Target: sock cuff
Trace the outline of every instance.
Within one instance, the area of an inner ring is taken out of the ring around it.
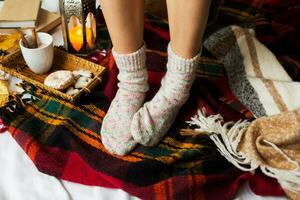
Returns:
[[[135,71],[140,69],[145,68],[146,55],[145,51],[146,47],[144,43],[144,45],[136,51],[132,53],[128,54],[120,54],[113,50],[115,49],[113,47],[112,52],[118,68],[120,69],[118,70],[131,71]]]
[[[171,43],[169,43],[168,48],[168,68],[169,68],[176,71],[186,73],[191,73],[195,71],[197,66],[199,62],[200,57],[202,52],[202,46],[200,52],[195,56],[193,58],[187,59],[183,58],[178,55],[172,50]]]

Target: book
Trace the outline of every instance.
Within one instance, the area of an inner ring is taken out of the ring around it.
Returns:
[[[61,24],[61,19],[60,15],[59,15],[55,13],[50,12],[44,9],[40,9],[36,23],[36,31],[39,32],[49,32],[55,28],[59,25]],[[30,33],[25,30],[22,32],[28,33]]]
[[[0,28],[32,28],[36,26],[36,23],[41,4],[41,0],[5,0],[2,8],[0,14]]]
[[[51,31],[59,25],[61,24],[61,18],[59,14],[53,13],[43,9],[40,9],[40,10],[36,24],[36,31],[39,32],[49,32]],[[17,31],[14,29],[8,29],[2,28],[4,29],[0,29],[0,35],[6,35],[15,33]],[[25,34],[31,34],[31,30],[29,29],[21,29],[21,31]]]
[[[59,25],[61,24],[61,20],[60,15],[48,11],[43,9],[41,9],[39,13],[38,18],[36,24],[37,25],[36,30],[38,32],[49,32],[51,31]],[[19,33],[17,29],[0,29],[0,48],[8,53],[11,53],[15,51],[19,47],[18,42],[21,37],[20,31]],[[32,34],[30,29],[20,29],[25,35],[28,34]]]

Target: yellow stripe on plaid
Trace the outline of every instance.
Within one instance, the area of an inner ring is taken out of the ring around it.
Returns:
[[[181,142],[178,141],[173,138],[169,137],[166,137],[163,141],[165,143],[173,146],[178,148],[185,149],[198,149],[204,147],[205,147],[205,146],[198,144],[189,143]]]
[[[56,115],[54,114],[41,109],[37,106],[33,104],[34,105],[30,105],[36,110],[35,111],[40,113],[44,113],[47,115],[45,116],[50,116],[49,119],[56,119],[56,125],[59,125],[65,122],[69,123],[74,126],[78,129],[87,134],[100,140],[102,140],[101,139],[100,135],[88,129],[82,127],[77,123],[75,122],[70,118],[65,117]],[[30,106],[28,107],[30,110]]]
[[[101,142],[99,134],[98,137],[98,141],[97,139],[93,139],[89,136],[81,133],[83,132],[88,134],[92,134],[94,135],[95,133],[91,131],[78,126],[76,124],[70,123],[67,119],[62,117],[58,119],[54,119],[43,114],[34,109],[35,108],[31,106],[27,106],[26,111],[33,115],[33,116],[37,118],[45,123],[50,124],[55,126],[63,124],[71,132],[83,141],[97,149],[108,154],[110,154],[104,147],[102,143]],[[138,162],[142,160],[142,159],[129,155],[123,157],[121,156],[111,155],[122,160],[130,162]],[[80,131],[77,130],[79,129]]]
[[[162,142],[158,144],[158,147],[161,148],[168,150],[172,152],[177,152],[175,153],[171,153],[170,155],[164,156],[159,156],[161,157],[155,156],[155,157],[141,153],[137,152],[132,152],[132,154],[145,159],[155,160],[161,162],[165,164],[170,164],[180,159],[184,153],[191,150],[191,149],[195,149],[196,150],[202,148],[210,148],[210,146],[206,146],[197,144],[183,142],[177,141],[173,138],[169,137],[166,137]]]
[[[79,107],[73,104],[66,101],[61,100],[56,98],[51,97],[47,95],[43,95],[43,99],[48,100],[55,101],[62,105],[74,110],[84,113],[84,115],[85,115],[92,119],[97,121],[102,122],[102,120],[106,113],[102,110],[93,105],[89,105],[83,106],[87,109],[94,114],[91,114],[85,111]]]

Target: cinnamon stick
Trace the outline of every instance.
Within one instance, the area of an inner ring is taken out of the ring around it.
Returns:
[[[29,43],[25,37],[24,36],[23,32],[21,32],[21,31],[17,29],[17,32],[19,32],[21,36],[21,37],[24,47],[29,48],[30,48]]]
[[[23,44],[26,48],[30,48],[29,43],[26,38],[25,38],[23,34],[21,36]]]
[[[37,39],[36,30],[34,29],[32,29],[32,35],[33,47],[31,48],[38,48]]]

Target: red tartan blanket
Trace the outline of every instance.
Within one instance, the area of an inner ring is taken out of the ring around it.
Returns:
[[[211,56],[209,52],[204,51],[204,57],[197,73],[197,79],[192,89],[191,96],[189,100],[181,110],[179,116],[166,137],[157,147],[148,148],[141,146],[137,147],[130,155],[123,157],[112,156],[104,149],[99,132],[101,127],[101,122],[117,89],[117,70],[111,55],[104,56],[100,54],[96,54],[90,59],[107,67],[108,71],[105,82],[102,86],[97,88],[93,94],[81,100],[81,104],[72,104],[43,93],[30,85],[23,85],[27,91],[41,97],[40,101],[22,106],[18,100],[11,101],[17,108],[14,113],[9,113],[5,108],[1,108],[1,117],[11,134],[32,160],[40,171],[63,179],[88,185],[93,185],[116,188],[120,188],[129,193],[144,199],[233,199],[241,181],[249,181],[252,189],[255,193],[263,195],[283,195],[282,190],[274,180],[263,176],[258,172],[256,175],[239,171],[230,164],[217,152],[215,147],[206,135],[191,137],[183,135],[187,131],[192,131],[185,123],[200,108],[205,107],[209,114],[219,113],[227,120],[235,121],[242,118],[252,118],[251,114],[239,103],[229,89],[224,68],[220,62]],[[237,23],[247,25],[256,25],[258,37],[280,56],[281,60],[293,75],[293,79],[299,77],[299,52],[298,39],[291,43],[293,39],[290,35],[296,34],[298,29],[279,29],[287,33],[280,36],[273,27],[273,21],[278,24],[280,20],[274,20],[274,13],[269,13],[269,19],[261,9],[268,10],[261,1],[250,1],[254,6],[236,1],[228,1],[220,8],[219,19],[215,25],[209,28],[208,32],[226,24]],[[166,56],[165,52],[169,37],[166,25],[155,18],[147,18],[145,25],[145,38],[149,48],[147,65],[149,73],[149,81],[151,88],[148,96],[149,100],[157,90],[165,71]],[[284,44],[292,44],[294,49],[286,49]],[[102,38],[107,37],[107,32],[103,29],[101,33]],[[103,46],[108,45],[108,40],[104,40]],[[291,20],[287,26],[294,25]],[[287,7],[278,6],[282,9],[287,9]],[[278,43],[283,48],[278,48]],[[280,40],[284,38],[289,40]]]

